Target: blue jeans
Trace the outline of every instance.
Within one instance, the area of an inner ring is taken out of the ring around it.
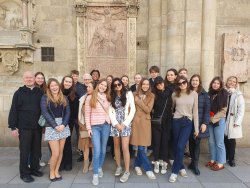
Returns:
[[[186,117],[181,117],[183,118],[174,118],[173,121],[173,128],[172,126],[173,134],[173,143],[174,157],[174,161],[172,169],[172,173],[177,174],[178,174],[181,169],[185,169],[183,162],[184,152],[185,146],[190,136],[192,129],[193,125],[191,120]]]
[[[98,169],[102,168],[103,164],[105,159],[107,142],[109,137],[110,131],[110,125],[106,123],[99,125],[93,125],[92,128],[92,143],[94,151],[93,158],[93,172],[94,174],[98,174]]]
[[[134,166],[137,167],[141,167],[141,166],[143,167],[145,171],[152,171],[152,167],[149,160],[148,159],[147,154],[146,156],[145,148],[147,147],[143,146],[138,146],[138,150],[137,157],[136,156]]]
[[[221,164],[227,163],[226,162],[226,153],[224,141],[225,122],[225,118],[221,118],[219,122],[219,126],[214,127],[211,123],[208,127],[210,136],[209,139],[209,146],[211,158],[211,160],[216,161]]]

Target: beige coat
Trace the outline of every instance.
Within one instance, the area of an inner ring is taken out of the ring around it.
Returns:
[[[154,98],[155,98],[153,94],[149,94],[144,100],[142,100],[137,96],[135,96],[135,101],[136,111],[132,124],[132,132],[130,142],[132,145],[141,146],[150,146],[151,144],[151,120],[150,113],[153,107],[154,102]]]
[[[245,108],[245,104],[243,96],[241,92],[236,90],[233,94],[232,92],[231,99],[229,104],[228,115],[226,120],[226,124],[225,135],[228,136],[228,139],[234,139],[241,138],[242,136],[242,123],[244,115]],[[238,125],[236,126],[234,128],[234,125]]]

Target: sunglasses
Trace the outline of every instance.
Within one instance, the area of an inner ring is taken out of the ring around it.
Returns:
[[[184,82],[179,82],[178,85],[179,86],[187,84],[187,81],[182,81]]]
[[[119,87],[123,84],[119,83],[118,84],[114,84],[114,87]]]

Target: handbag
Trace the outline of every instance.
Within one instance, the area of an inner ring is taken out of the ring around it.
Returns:
[[[154,114],[151,119],[151,124],[159,126],[161,126],[162,122],[163,115],[167,104],[168,99],[167,98],[162,114],[160,116],[156,117],[154,117]]]
[[[45,127],[46,125],[46,121],[43,115],[40,115],[38,122],[38,123],[41,127]]]

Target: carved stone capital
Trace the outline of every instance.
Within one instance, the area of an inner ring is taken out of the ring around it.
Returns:
[[[126,3],[126,5],[128,17],[136,17],[138,16],[139,4],[138,0],[127,0]]]
[[[78,16],[86,16],[87,6],[87,2],[84,0],[75,0],[74,5],[77,17]]]
[[[28,4],[30,0],[21,0],[22,2]]]

